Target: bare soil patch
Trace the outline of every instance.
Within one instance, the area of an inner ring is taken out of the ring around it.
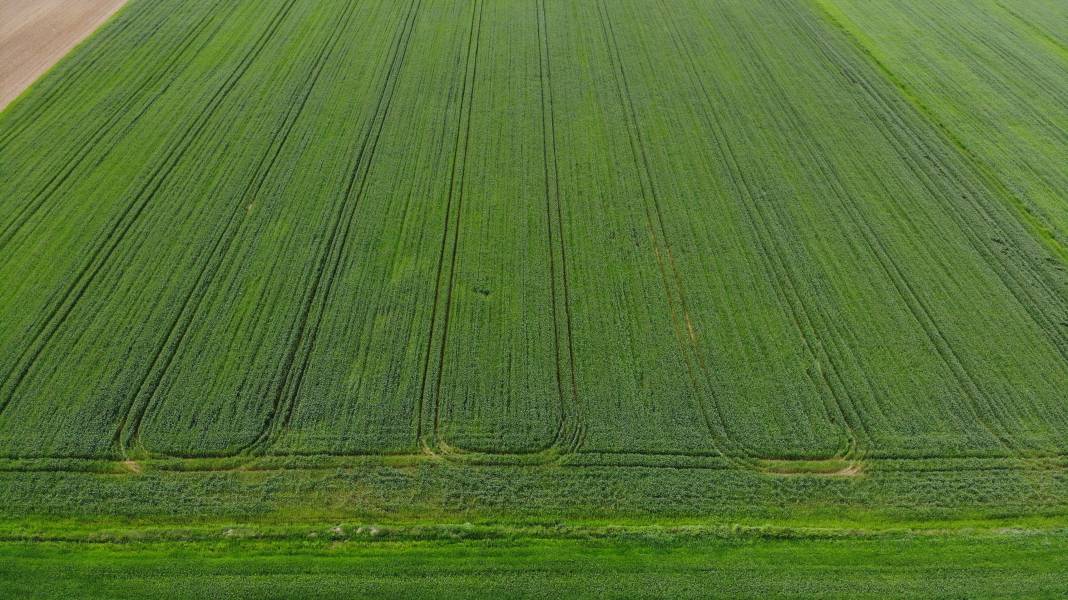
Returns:
[[[95,30],[122,6],[126,0],[0,0],[0,111],[82,40]]]

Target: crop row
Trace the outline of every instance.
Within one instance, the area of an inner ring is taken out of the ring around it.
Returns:
[[[10,457],[200,456],[446,452],[513,457],[585,453],[588,464],[684,462],[714,466],[768,459],[1055,455],[1067,450],[1068,296],[1053,158],[1067,149],[1054,98],[996,91],[1020,78],[1045,90],[1064,88],[1056,40],[1029,22],[1029,4],[1011,14],[992,4],[957,21],[958,11],[910,2],[861,12],[846,0],[791,3],[487,0],[305,3],[297,1],[152,3],[137,0],[0,118],[0,454]],[[933,77],[948,64],[908,62],[893,38],[872,34],[888,23],[932,30],[940,58],[959,44],[983,77]],[[995,98],[990,110],[1012,111],[1028,134],[998,139],[994,114],[959,117],[944,91],[980,91]],[[1016,151],[1028,170],[1020,176],[1001,155]]]

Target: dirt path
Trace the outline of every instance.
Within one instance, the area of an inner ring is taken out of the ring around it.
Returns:
[[[124,4],[126,0],[0,0],[0,111],[41,75]]]

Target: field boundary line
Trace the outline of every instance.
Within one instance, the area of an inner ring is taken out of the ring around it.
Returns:
[[[1047,44],[1054,47],[1063,58],[1068,58],[1068,45],[1053,37],[1033,23],[1030,19],[1024,17],[1015,11],[1006,6],[999,0],[994,0],[993,4],[1006,13],[1010,15]]]
[[[1010,431],[999,415],[998,404],[994,402],[977,385],[974,378],[934,318],[925,301],[917,294],[899,266],[893,259],[883,241],[846,197],[838,179],[829,175],[817,160],[817,165],[834,190],[850,219],[862,234],[866,243],[914,318],[924,331],[932,346],[953,375],[969,401],[968,406],[976,423],[984,427],[990,435],[1011,453],[1022,454],[1011,438]],[[831,50],[828,43],[813,32],[809,26],[802,26],[803,33],[813,42],[814,46],[841,68],[846,68],[842,57]],[[879,113],[891,112],[881,100],[877,100],[865,84],[866,96],[880,103],[885,109]],[[992,423],[983,416],[983,407],[991,409]],[[790,117],[797,122],[797,115],[791,109]],[[897,207],[898,213],[903,209]]]
[[[119,106],[68,157],[61,170],[52,175],[16,212],[13,218],[0,228],[0,250],[3,250],[28,221],[33,218],[78,170],[100,142],[113,133],[112,144],[104,149],[98,161],[102,160],[111,154],[152,106],[169,90],[171,85],[188,69],[188,61],[180,64],[179,60],[194,44],[216,14],[209,11],[191,30],[187,39],[180,43],[161,68],[157,68],[140,88],[125,98]],[[112,129],[130,115],[128,111],[146,96],[150,97],[137,113],[133,115],[121,130],[116,132]],[[215,37],[226,18],[220,18],[213,32],[204,39],[193,53],[195,57]],[[166,79],[168,75],[172,75],[160,89],[153,94],[150,89]]]
[[[290,0],[275,15],[258,40],[208,101],[207,106],[195,119],[192,126],[182,134],[177,144],[169,149],[164,158],[114,222],[102,245],[92,252],[88,260],[62,295],[58,303],[45,317],[45,326],[37,330],[28,346],[19,356],[0,389],[8,389],[0,405],[0,412],[7,407],[21,383],[47,345],[101,271],[110,261],[111,255],[139,219],[155,194],[172,173],[174,167],[206,126],[222,103],[247,71],[287,16],[296,0]]]
[[[954,171],[943,168],[938,159],[939,153],[913,134],[912,141],[924,150],[927,159],[941,174],[952,178],[958,188],[967,192],[964,196],[977,216],[991,226],[1007,240],[1017,239],[980,198],[990,195],[1008,201],[997,203],[1029,238],[1051,254],[1048,260],[1056,260],[1062,268],[1068,265],[1068,251],[1056,235],[1047,232],[1056,231],[1035,217],[1015,194],[1009,190],[955,134],[943,126],[929,108],[847,27],[820,2],[816,0],[815,5],[824,20],[837,29],[898,93],[899,100],[912,107],[918,117],[929,125],[930,129],[946,141],[948,148],[955,150],[957,159],[980,177],[980,183],[974,184],[958,177]],[[946,211],[954,219],[976,250],[982,254],[993,271],[1068,362],[1068,302],[1047,271],[1020,253],[1012,264],[1020,268],[1060,310],[1059,316],[1053,317],[1038,309],[1044,302],[1036,301],[1032,291],[1033,286],[1019,280],[1021,275],[1004,262],[1009,259],[990,247],[953,211]],[[923,172],[924,181],[929,181],[929,175],[900,150],[900,143],[893,131],[884,129],[894,141],[899,153],[914,172]],[[885,107],[889,103],[865,79],[857,79],[868,95]],[[891,118],[899,127],[905,124],[891,111],[882,118]]]
[[[979,423],[1010,452],[1015,451],[1006,427],[994,413],[995,427],[985,419],[981,408],[984,404],[994,408],[994,404],[980,388],[932,314],[926,303],[914,289],[879,235],[850,201],[836,176],[829,173],[820,161],[814,161],[825,181],[831,184],[840,203],[858,230],[862,232],[863,238],[913,317],[924,331],[933,347],[955,378],[970,402],[974,418]],[[796,112],[788,107],[787,114],[796,125],[802,123]],[[784,94],[780,88],[779,95]]]
[[[151,3],[126,1],[120,8],[95,30],[63,56],[0,110],[0,115],[7,117],[8,109],[18,104],[29,89],[50,78],[54,80],[59,73],[64,76],[53,85],[42,92],[40,101],[28,107],[25,114],[17,115],[19,121],[12,127],[0,133],[0,152],[6,150],[8,144],[27,129],[45,112],[51,107],[55,100],[63,96],[65,91],[79,81],[83,75],[89,73],[105,53],[98,52],[100,46],[105,46],[114,38],[118,38],[137,21],[134,7],[147,10]],[[89,57],[69,65],[72,58],[89,52],[97,52]],[[174,13],[165,14],[164,20],[169,19]]]
[[[931,26],[932,32],[944,37],[951,35],[963,46],[970,41],[969,46],[962,48],[974,54],[974,47],[979,46],[995,55],[1006,64],[1007,70],[1034,80],[1047,79],[1045,71],[1037,69],[1030,62],[1022,60],[1003,44],[985,35],[970,23],[952,18],[945,3],[934,3],[930,6],[940,14],[933,17],[920,11],[915,5],[900,5],[901,10],[908,12],[910,17],[920,19]],[[1010,21],[1018,20],[1034,33],[1038,34],[1042,43],[1054,46],[1053,53],[1056,57],[1064,52],[1057,42],[1042,33],[1014,13],[998,5],[1002,9],[1013,17]],[[1050,120],[1045,113],[1032,111],[1032,116],[1040,120],[1042,124],[1050,128],[1061,143],[1068,142],[1068,132]],[[1061,97],[1054,97],[1050,100],[1067,109],[1068,105]],[[939,17],[950,17],[950,22],[939,21]],[[1015,29],[1012,33],[1018,33],[1020,29]],[[1000,12],[996,9],[987,13]],[[1019,36],[1020,40],[1027,39]]]
[[[826,41],[811,32],[811,24],[805,25],[809,36],[817,42],[816,46],[835,62],[851,82],[860,84],[865,94],[883,110],[866,109],[875,119],[884,135],[917,178],[934,197],[941,197],[937,182],[931,173],[914,162],[905,148],[911,143],[922,150],[926,159],[942,177],[950,179],[979,219],[988,224],[1005,240],[1015,240],[1016,236],[1008,228],[980,198],[990,196],[1006,196],[1014,206],[1019,202],[954,134],[943,126],[925,105],[866,46],[858,37],[817,1],[816,8],[822,19],[838,30],[848,43],[861,55],[861,59],[873,64],[877,73],[899,93],[895,96],[906,106],[954,151],[962,166],[981,177],[978,183],[969,182],[944,166],[939,152],[907,125],[891,106],[891,101],[865,78],[850,70],[850,66],[840,54],[832,51]],[[1068,326],[1068,316],[1065,312],[1068,300],[1054,289],[1055,285],[1049,279],[1049,273],[1029,260],[1027,255],[1017,253],[1010,257],[988,246],[988,240],[976,233],[971,225],[955,210],[946,210],[977,253],[984,258],[988,266],[1064,359],[1068,363],[1068,331],[1062,331],[1057,324]],[[1034,295],[1033,288],[1037,285],[1051,302],[1062,310],[1060,317],[1052,317],[1038,307],[1047,303]],[[1010,221],[1026,233],[1032,222],[1011,217],[1012,212],[1003,202],[994,202],[1010,215]],[[1053,249],[1039,239],[1039,248]],[[1032,281],[1021,281],[1020,271]],[[991,405],[996,411],[1001,405]],[[1045,456],[1050,452],[1039,450]],[[899,139],[903,134],[908,140]]]

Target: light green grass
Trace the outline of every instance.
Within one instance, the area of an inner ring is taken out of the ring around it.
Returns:
[[[172,598],[405,597],[497,598],[502,597],[756,597],[882,598],[887,597],[1055,597],[1068,591],[1063,575],[1068,547],[1063,534],[1020,531],[972,538],[899,536],[886,539],[754,539],[743,537],[612,536],[587,539],[512,538],[469,541],[348,541],[329,538],[344,535],[325,530],[312,537],[274,541],[230,540],[181,543],[0,543],[0,576],[10,584],[6,591],[26,598],[111,598],[161,595]]]

